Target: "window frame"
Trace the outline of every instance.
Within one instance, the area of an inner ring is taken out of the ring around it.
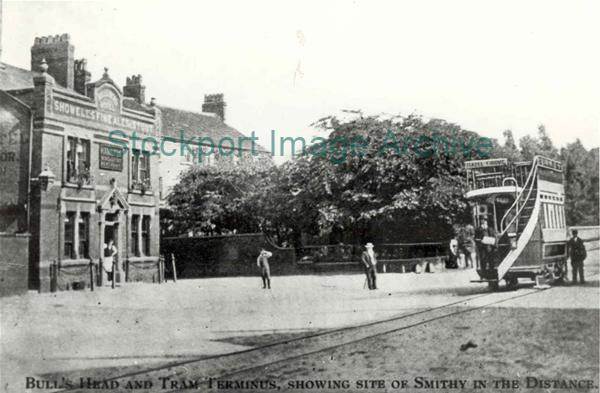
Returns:
[[[78,231],[79,236],[78,241],[78,254],[79,258],[89,258],[89,228],[90,214],[87,212],[81,212],[76,226]]]
[[[131,251],[134,256],[140,256],[140,249],[138,233],[138,227],[140,218],[140,214],[133,214],[131,217],[131,228],[130,232],[131,240]]]
[[[63,223],[63,257],[67,259],[75,259],[75,227],[76,211],[67,211]]]
[[[141,232],[141,241],[140,248],[143,253],[143,255],[148,256],[151,254],[150,249],[150,237],[151,217],[148,215],[142,215]]]
[[[65,179],[65,183],[80,184],[89,184],[91,181],[91,143],[89,139],[72,136],[67,136],[66,164]],[[81,152],[78,152],[78,147],[81,146]]]

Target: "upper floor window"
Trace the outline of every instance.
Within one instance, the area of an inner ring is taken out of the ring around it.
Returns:
[[[150,153],[144,151],[136,150],[132,150],[131,160],[132,182],[133,188],[139,189],[144,187],[148,188],[150,185]]]
[[[67,137],[67,150],[66,181],[70,183],[76,183],[80,185],[89,184],[91,180],[90,165],[90,142],[91,141],[75,137]]]

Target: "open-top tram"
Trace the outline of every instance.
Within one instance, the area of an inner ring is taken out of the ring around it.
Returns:
[[[505,280],[509,289],[517,286],[518,278],[523,277],[534,279],[538,276],[545,276],[551,282],[563,280],[566,273],[567,245],[567,232],[564,209],[564,191],[562,163],[540,156],[536,156],[532,161],[510,164],[507,159],[494,159],[467,161],[465,165],[469,190],[465,196],[473,203],[473,219],[477,257],[476,269],[481,281],[488,282],[492,289],[496,289],[500,280]]]

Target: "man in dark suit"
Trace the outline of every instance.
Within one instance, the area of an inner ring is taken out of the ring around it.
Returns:
[[[377,275],[376,269],[377,261],[375,254],[373,250],[373,244],[369,242],[365,246],[365,251],[363,251],[361,258],[362,264],[364,265],[365,271],[368,287],[371,291],[377,289],[376,281]]]
[[[587,253],[583,242],[578,236],[578,231],[574,229],[572,232],[572,238],[567,242],[568,249],[568,253],[571,259],[573,283],[577,283],[577,277],[579,274],[580,281],[582,284],[585,283],[584,274],[584,261],[587,257]]]
[[[474,238],[477,250],[477,256],[480,262],[481,269],[486,270],[492,269],[495,267],[493,257],[494,257],[495,243],[495,231],[490,226],[489,228],[487,219],[483,218],[481,221],[480,225],[475,231]]]

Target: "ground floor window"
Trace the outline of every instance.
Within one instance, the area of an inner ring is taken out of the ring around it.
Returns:
[[[151,249],[150,244],[151,238],[150,233],[151,215],[132,215],[131,222],[131,253],[136,256],[147,255],[145,256],[151,255]]]
[[[71,259],[75,258],[74,237],[75,218],[76,214],[75,212],[67,212],[65,217],[64,224],[64,257]]]
[[[78,222],[79,237],[79,241],[78,258],[89,258],[89,217],[90,217],[89,213],[81,213]]]
[[[68,259],[87,258],[89,257],[89,224],[90,214],[86,212],[79,213],[72,211],[66,213],[64,221],[64,238],[63,247],[64,257]]]
[[[142,225],[142,249],[145,255],[150,255],[150,216],[145,215],[147,216],[143,216]]]
[[[139,222],[140,216],[138,215],[132,215],[131,224],[131,253],[135,256],[139,256],[140,254],[139,241],[138,237],[139,231]]]

